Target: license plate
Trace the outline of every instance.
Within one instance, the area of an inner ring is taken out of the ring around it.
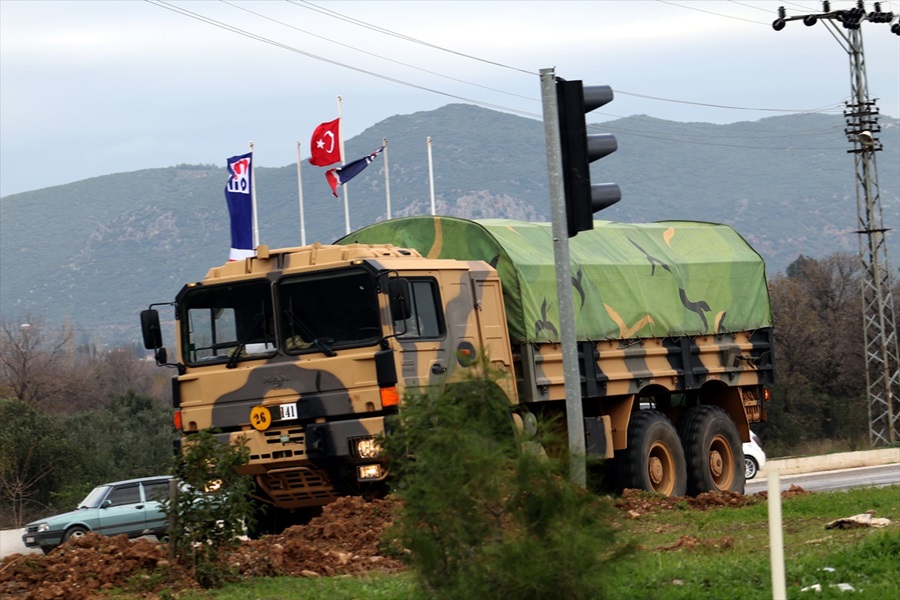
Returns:
[[[26,542],[27,544],[34,543],[35,539],[32,537],[26,537]]]
[[[282,420],[297,419],[297,410],[296,403],[279,404],[280,418]]]

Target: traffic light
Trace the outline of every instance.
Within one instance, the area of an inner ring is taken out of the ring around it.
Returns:
[[[622,198],[619,186],[613,183],[590,184],[590,163],[614,152],[617,148],[616,138],[611,134],[587,134],[585,114],[613,100],[613,90],[608,86],[583,86],[581,81],[568,81],[556,78],[557,105],[563,169],[562,178],[564,183],[568,236],[573,237],[580,231],[593,230],[593,214],[618,202]]]

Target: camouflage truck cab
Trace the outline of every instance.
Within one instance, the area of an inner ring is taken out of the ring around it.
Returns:
[[[271,251],[260,246],[257,256],[211,269],[202,281],[184,286],[175,300],[178,374],[172,383],[177,426],[184,436],[213,427],[223,442],[245,442],[251,454],[244,471],[257,479],[259,499],[283,510],[320,506],[343,494],[359,494],[379,485],[386,475],[375,438],[384,431],[384,417],[396,411],[403,388],[435,386],[458,377],[458,370],[487,348],[495,366],[510,376],[503,384],[511,397],[515,397],[511,351],[506,333],[501,285],[495,271],[482,262],[425,259],[415,251],[384,245],[314,246]],[[147,347],[161,348],[161,339],[146,339],[158,316],[151,309],[142,316]]]

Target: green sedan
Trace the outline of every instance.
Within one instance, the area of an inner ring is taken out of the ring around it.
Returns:
[[[94,532],[108,536],[125,534],[132,538],[147,535],[154,535],[161,539],[167,531],[167,519],[158,500],[168,497],[170,476],[158,476],[115,482],[95,487],[78,506],[76,510],[29,523],[22,538],[26,547],[39,548],[46,554],[67,540],[81,536],[88,532]]]

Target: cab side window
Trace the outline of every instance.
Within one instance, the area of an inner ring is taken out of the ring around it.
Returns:
[[[115,488],[106,499],[110,501],[112,506],[116,506],[140,503],[141,501],[139,486],[135,483]]]
[[[403,339],[422,338],[442,338],[445,332],[440,305],[440,298],[436,282],[432,279],[409,279],[412,297],[410,318],[405,321],[395,322],[396,331],[406,331],[398,337]]]

